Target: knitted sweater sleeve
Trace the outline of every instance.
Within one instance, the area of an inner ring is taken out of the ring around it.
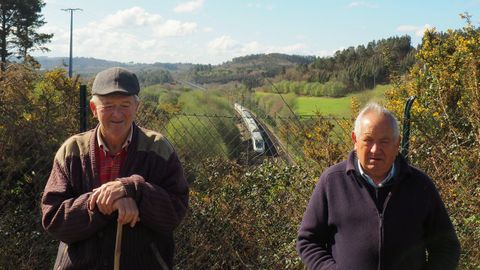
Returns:
[[[185,215],[188,205],[188,187],[181,164],[176,153],[172,152],[166,161],[162,160],[156,165],[160,168],[164,168],[162,173],[158,178],[152,179],[146,179],[142,176],[137,174],[127,177],[118,179],[125,185],[127,192],[127,196],[134,198],[139,209],[140,217],[140,222],[144,225],[157,232],[166,234],[170,233],[178,226]]]
[[[58,153],[53,164],[51,174],[48,180],[41,200],[42,218],[42,224],[46,231],[55,238],[68,244],[89,238],[99,230],[107,225],[110,217],[103,215],[97,211],[89,211],[87,205],[91,192],[84,193],[79,195],[74,190],[74,180],[70,171],[73,166],[79,166],[79,164],[73,165],[69,162],[60,158]],[[63,151],[60,148],[59,152]]]
[[[331,231],[328,225],[328,203],[326,193],[326,175],[322,175],[315,188],[309,202],[299,229],[297,239],[297,250],[302,260],[309,269],[325,270],[336,269],[336,263],[332,256],[330,248]]]

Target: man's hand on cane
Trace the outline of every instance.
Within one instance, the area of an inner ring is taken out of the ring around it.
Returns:
[[[118,209],[118,218],[117,222],[123,225],[124,224],[129,224],[133,228],[138,221],[140,221],[139,214],[139,212],[135,201],[131,198],[128,197],[124,197],[117,200],[113,203],[113,207],[114,211]]]
[[[118,210],[118,222],[123,225],[124,224],[130,224],[131,227],[134,227],[136,223],[140,220],[139,215],[138,208],[135,201],[132,198],[126,197],[126,191],[124,185],[119,181],[112,181],[102,185],[98,188],[94,189],[89,201],[89,209],[92,210],[97,206],[100,212],[106,215],[109,215]]]

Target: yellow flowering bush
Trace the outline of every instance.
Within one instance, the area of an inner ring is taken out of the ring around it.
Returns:
[[[439,189],[455,225],[462,245],[461,269],[480,269],[480,261],[480,134],[480,30],[470,23],[470,16],[462,15],[468,22],[463,29],[439,32],[434,29],[426,31],[416,57],[417,61],[406,77],[397,80],[394,88],[387,92],[387,106],[401,116],[406,98],[415,95],[417,99],[412,108],[412,134],[410,140],[410,152],[409,157],[413,164],[426,171],[434,180]]]

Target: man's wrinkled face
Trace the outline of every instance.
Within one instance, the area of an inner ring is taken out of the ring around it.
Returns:
[[[115,140],[119,140],[126,137],[135,118],[138,104],[134,96],[116,95],[109,95],[107,96],[98,96],[98,100],[97,104],[91,102],[90,105],[92,111],[95,117],[99,119],[101,133],[106,140],[112,139]]]
[[[399,136],[395,137],[392,125],[388,117],[382,114],[377,114],[373,112],[369,112],[363,116],[360,126],[360,134],[356,135],[352,131],[352,137],[359,162],[366,174],[376,181],[380,181],[385,178],[394,162],[399,150],[400,140]]]

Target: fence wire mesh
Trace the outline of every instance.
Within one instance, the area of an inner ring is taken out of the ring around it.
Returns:
[[[351,142],[352,119],[318,116],[271,117],[254,111],[253,113],[265,139],[265,151],[261,153],[253,151],[252,139],[239,114],[219,115],[166,113],[155,108],[144,107],[138,114],[137,123],[141,126],[162,132],[174,146],[184,164],[186,173],[192,185],[191,208],[186,220],[177,232],[177,262],[180,269],[274,269],[279,268],[302,269],[294,248],[296,229],[316,178],[322,170],[344,158],[353,146]],[[0,107],[0,171],[2,194],[0,205],[3,220],[0,224],[0,245],[6,247],[0,254],[0,269],[14,260],[20,269],[35,269],[35,260],[47,256],[54,258],[56,242],[43,234],[38,213],[38,201],[51,168],[51,163],[55,152],[63,141],[78,130],[77,107],[71,108],[62,105],[58,108],[41,107],[28,109],[32,114],[22,114],[23,108],[14,113],[10,110],[16,105],[2,103]],[[480,225],[480,210],[479,165],[480,155],[477,131],[463,122],[455,123],[435,129],[425,129],[421,119],[416,119],[412,124],[408,158],[415,165],[425,170],[436,181],[466,247],[462,258],[479,258],[478,244],[480,237],[474,226]],[[60,120],[51,122],[49,112],[64,112]],[[22,200],[31,200],[29,208],[17,208]],[[31,246],[27,252],[18,250],[17,246]],[[33,213],[36,218],[31,228],[31,216],[24,213]],[[89,118],[90,129],[96,124],[96,120]],[[314,175],[300,168],[312,168]],[[44,248],[32,248],[32,243]],[[39,269],[51,266],[41,265]]]

